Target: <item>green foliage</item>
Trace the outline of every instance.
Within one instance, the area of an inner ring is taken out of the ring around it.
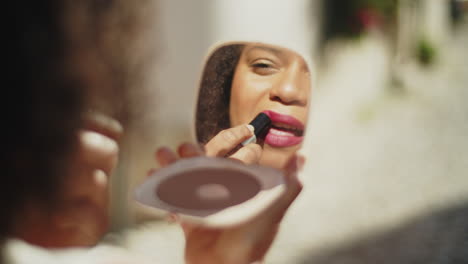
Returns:
[[[429,66],[433,64],[435,60],[437,53],[436,49],[432,43],[423,37],[419,42],[417,46],[417,50],[416,51],[417,57],[420,63],[425,66]]]

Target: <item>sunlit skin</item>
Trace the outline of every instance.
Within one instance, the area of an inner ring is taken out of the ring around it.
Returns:
[[[253,44],[245,46],[235,71],[231,90],[230,109],[229,108],[231,127],[248,123],[259,113],[265,111],[272,111],[281,115],[287,119],[295,119],[305,126],[307,122],[311,81],[309,70],[307,64],[301,56],[287,49],[261,44]],[[259,164],[281,169],[285,167],[287,161],[302,145],[303,128],[295,127],[277,123],[279,127],[286,127],[295,133],[297,137],[287,137],[287,133],[276,130],[276,134],[286,139],[279,144],[268,144],[268,139],[264,144]],[[269,129],[272,134],[274,129]]]

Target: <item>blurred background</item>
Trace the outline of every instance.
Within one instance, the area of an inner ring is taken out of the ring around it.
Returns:
[[[152,156],[156,147],[163,145],[174,147],[182,141],[193,141],[193,122],[198,80],[208,48],[227,40],[272,40],[297,50],[313,63],[315,78],[307,137],[302,151],[308,161],[300,176],[306,187],[287,215],[277,238],[265,263],[468,263],[468,102],[468,0],[421,0],[227,1],[181,1],[159,0],[156,22],[158,26],[158,51],[157,66],[141,96],[144,102],[136,108],[122,150],[121,164],[113,183],[115,195],[113,213],[114,229],[119,231],[109,236],[109,240],[164,263],[183,263],[183,236],[178,227],[134,213],[129,199],[132,190],[144,177],[148,169],[156,166]]]

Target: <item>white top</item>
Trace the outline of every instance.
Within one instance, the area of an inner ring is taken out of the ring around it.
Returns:
[[[82,263],[91,264],[130,264],[138,263],[144,264],[155,263],[144,259],[140,256],[136,256],[127,250],[115,246],[107,245],[101,245],[91,248],[76,248],[56,250],[49,250],[29,244],[21,240],[15,239],[10,239],[5,243],[3,250],[6,264],[84,264]]]

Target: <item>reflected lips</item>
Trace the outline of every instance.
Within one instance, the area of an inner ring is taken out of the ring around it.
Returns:
[[[265,143],[271,146],[276,147],[287,147],[296,145],[300,144],[303,140],[303,136],[304,124],[293,116],[278,113],[270,110],[262,111],[269,116],[272,121],[272,125],[267,134],[265,138]]]

